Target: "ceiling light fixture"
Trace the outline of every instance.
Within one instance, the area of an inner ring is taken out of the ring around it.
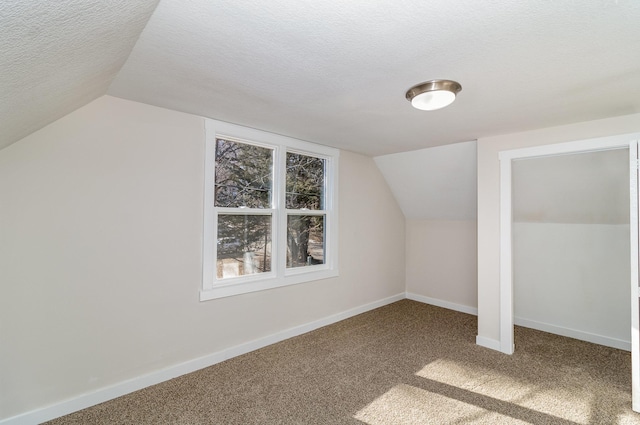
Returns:
[[[430,111],[440,109],[446,107],[454,101],[457,93],[461,91],[462,87],[459,83],[449,80],[431,80],[414,86],[406,92],[406,98],[411,102],[412,106],[418,109]]]

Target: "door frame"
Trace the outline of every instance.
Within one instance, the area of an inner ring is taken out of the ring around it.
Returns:
[[[514,342],[513,282],[512,187],[512,160],[620,149],[628,149],[629,155],[630,232],[631,298],[631,336],[632,358],[632,392],[633,410],[640,412],[640,320],[638,271],[639,267],[638,226],[638,143],[640,133],[614,136],[509,150],[499,152],[500,170],[500,308],[500,351],[512,355],[515,349]]]

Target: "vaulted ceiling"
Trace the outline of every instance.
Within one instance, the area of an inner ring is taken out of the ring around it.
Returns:
[[[25,1],[0,1],[0,149],[7,146],[106,93],[113,80],[124,64],[159,0],[29,0]]]
[[[5,147],[94,99],[105,94],[249,126],[374,156],[472,140],[488,136],[640,112],[640,3],[636,0],[588,0],[579,2],[526,0],[353,0],[349,1],[231,0],[42,0],[0,2],[0,148]],[[434,112],[414,111],[403,95],[415,83],[438,78],[454,79],[464,86],[453,106]]]

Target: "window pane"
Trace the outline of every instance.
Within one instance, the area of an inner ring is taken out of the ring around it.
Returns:
[[[244,206],[252,208],[271,208],[271,195],[273,172],[273,160],[272,149],[253,145],[220,139],[216,139],[215,187],[215,207],[239,207]]]
[[[286,208],[293,209],[298,209],[305,208],[313,210],[319,210],[324,209],[324,188],[325,160],[320,158],[294,153],[287,153],[286,188]]]
[[[271,271],[271,215],[231,215],[219,214],[218,219],[217,252],[217,278],[225,278]]]
[[[325,216],[313,216],[289,215],[287,218],[287,268],[315,265],[318,264],[324,264],[325,253],[324,236],[324,226]]]

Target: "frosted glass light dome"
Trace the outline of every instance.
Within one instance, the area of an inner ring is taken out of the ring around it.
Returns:
[[[446,107],[454,101],[457,93],[461,91],[461,85],[455,81],[447,80],[431,80],[417,85],[408,90],[405,97],[410,101],[413,107],[422,110],[432,111]]]

